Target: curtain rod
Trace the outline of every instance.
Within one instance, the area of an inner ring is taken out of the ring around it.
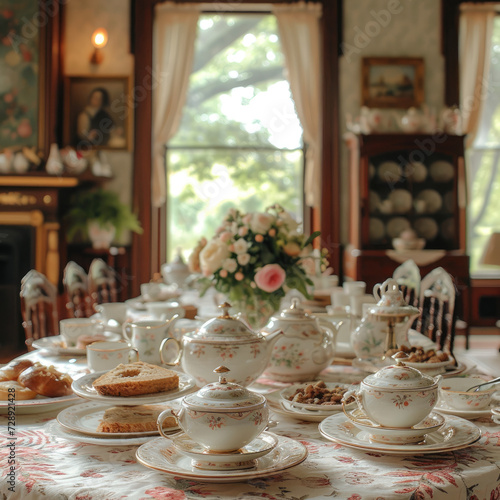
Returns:
[[[500,11],[500,4],[493,3],[489,4],[484,3],[478,4],[467,3],[464,3],[460,4],[460,11],[486,11],[486,12],[490,11],[499,13]]]

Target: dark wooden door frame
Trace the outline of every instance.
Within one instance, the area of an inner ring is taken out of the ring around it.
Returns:
[[[134,77],[135,81],[133,95],[141,97],[135,99],[135,118],[133,192],[133,204],[138,213],[144,231],[142,235],[134,234],[132,244],[132,275],[131,291],[135,294],[139,294],[139,285],[150,280],[154,272],[158,272],[161,264],[161,237],[157,239],[159,244],[154,253],[159,257],[152,263],[152,251],[153,231],[162,236],[161,221],[165,220],[165,208],[159,210],[151,207],[152,137],[152,81],[154,83],[154,72],[152,55],[153,43],[152,37],[154,16],[154,7],[159,0],[132,0],[131,10],[132,16],[131,44],[135,57]],[[342,17],[342,0],[321,0],[323,7],[322,25],[323,71],[322,91],[324,96],[323,117],[322,201],[320,226],[322,246],[329,250],[331,257],[330,265],[339,273],[341,269],[340,224],[340,188],[339,143],[340,145],[338,63]],[[242,0],[241,3],[271,3],[276,0],[255,0],[248,2]],[[192,0],[182,0],[185,2],[198,3]]]

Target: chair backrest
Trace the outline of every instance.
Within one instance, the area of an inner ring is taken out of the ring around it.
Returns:
[[[99,304],[118,301],[117,286],[117,276],[115,270],[101,259],[96,257],[91,263],[88,274],[89,293],[93,308]]]
[[[417,307],[419,303],[420,295],[421,279],[420,270],[414,261],[410,259],[406,261],[394,270],[393,277],[397,282],[402,292],[407,304]]]
[[[456,292],[454,283],[452,277],[443,268],[439,267],[432,271],[422,279],[420,295],[420,307],[422,312],[417,324],[417,330],[421,333],[427,336],[436,343],[438,349],[451,353],[453,352],[455,329],[455,302]]]
[[[57,289],[43,274],[31,269],[22,279],[20,293],[21,309],[23,320],[23,327],[25,331],[26,341],[29,348],[32,341],[40,338],[59,334],[59,325],[57,305]]]
[[[66,307],[71,317],[88,317],[94,314],[88,288],[88,278],[87,274],[83,268],[73,261],[69,261],[65,267],[63,277],[63,281],[66,297]]]

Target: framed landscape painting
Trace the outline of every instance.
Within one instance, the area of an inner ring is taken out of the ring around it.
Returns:
[[[362,59],[362,105],[374,108],[406,108],[420,106],[424,101],[424,62],[422,58],[393,58],[371,57]]]
[[[70,145],[79,150],[98,149],[109,149],[122,150],[130,148],[130,120],[133,109],[129,102],[129,78],[125,76],[70,76],[65,79],[65,113],[63,131],[63,139],[64,145]]]

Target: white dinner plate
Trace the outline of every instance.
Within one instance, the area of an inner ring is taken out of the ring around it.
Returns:
[[[97,402],[111,404],[115,406],[120,405],[129,406],[145,404],[161,403],[178,398],[193,391],[196,386],[194,378],[186,374],[178,372],[179,380],[179,387],[170,391],[158,393],[126,397],[110,396],[105,396],[98,393],[92,385],[93,381],[106,372],[97,372],[88,374],[73,382],[72,387],[74,393],[83,398]]]
[[[128,432],[113,433],[98,431],[97,428],[103,417],[105,410],[109,408],[109,405],[105,405],[98,403],[89,402],[76,405],[65,409],[60,412],[57,417],[59,424],[69,431],[84,434],[90,436],[105,438],[114,438],[118,437],[123,438],[153,436],[160,435],[157,429],[151,431],[139,432]],[[180,428],[177,426],[164,429],[164,432],[176,431]],[[179,407],[179,404],[170,404],[171,408]]]
[[[76,395],[72,394],[67,396],[51,398],[38,395],[35,399],[25,400],[16,400],[15,405],[15,414],[36,414],[49,411],[55,411],[80,401],[82,400]],[[9,410],[9,406],[8,401],[0,401],[0,414],[8,414]]]
[[[453,166],[450,162],[444,161],[434,161],[430,166],[430,175],[432,179],[436,182],[447,182],[453,179],[455,174],[455,170]]]
[[[121,446],[139,446],[155,438],[155,436],[134,437],[128,438],[102,438],[74,432],[68,430],[63,427],[56,421],[52,421],[46,425],[45,429],[47,433],[72,441],[82,443],[104,446],[116,447]]]
[[[86,348],[68,347],[64,347],[62,335],[45,337],[33,341],[32,346],[36,349],[45,350],[54,354],[73,356],[86,356]],[[104,332],[103,334],[106,338],[106,340],[113,341],[121,340],[123,338],[121,334],[110,332]]]
[[[437,235],[439,230],[437,224],[434,220],[429,217],[423,217],[417,219],[414,224],[414,228],[419,236],[427,240],[433,240]]]
[[[388,199],[391,201],[394,213],[399,214],[403,214],[407,213],[411,210],[413,202],[412,196],[410,192],[404,189],[395,189],[389,194]]]
[[[257,459],[255,467],[241,470],[212,470],[198,469],[193,466],[190,458],[177,450],[171,441],[163,438],[156,438],[144,444],[137,449],[136,454],[137,460],[146,467],[170,474],[176,477],[190,479],[202,482],[224,483],[245,481],[260,477],[269,476],[298,465],[306,459],[308,454],[307,448],[301,443],[290,438],[278,435],[278,444],[271,452]]]
[[[388,235],[391,239],[399,237],[402,232],[407,229],[411,227],[410,223],[408,219],[404,217],[393,217],[387,224],[386,230]]]
[[[391,161],[382,162],[379,166],[377,174],[379,179],[392,185],[392,184],[396,182],[400,179],[401,175],[401,168],[399,164],[395,162]]]
[[[374,191],[370,191],[369,194],[369,201],[370,213],[373,213],[379,210],[381,202],[380,196]]]
[[[345,414],[341,413],[327,418],[319,424],[319,431],[325,438],[343,445],[365,451],[374,451],[394,455],[412,455],[447,452],[464,448],[478,441],[481,436],[481,431],[476,425],[469,421],[455,416],[445,415],[445,422],[441,428],[426,435],[424,440],[417,444],[406,444],[402,445],[370,442],[369,432],[360,430]]]
[[[432,189],[425,189],[418,194],[415,199],[417,201],[423,201],[425,204],[425,213],[429,214],[433,214],[439,211],[442,207],[443,203],[443,199],[440,194],[436,190]]]
[[[410,162],[405,168],[405,176],[413,181],[417,183],[422,182],[427,178],[428,172],[427,167],[423,163],[419,162]]]

